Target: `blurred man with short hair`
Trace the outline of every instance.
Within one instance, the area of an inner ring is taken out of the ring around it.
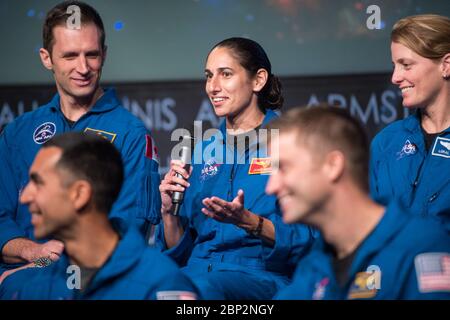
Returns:
[[[299,264],[292,284],[277,294],[277,299],[450,299],[450,237],[439,223],[429,218],[413,216],[394,202],[384,207],[371,200],[368,191],[369,145],[364,131],[358,122],[344,110],[328,106],[305,109],[295,109],[287,112],[269,127],[280,130],[279,141],[271,141],[273,159],[280,169],[272,174],[266,188],[267,193],[277,195],[283,212],[283,220],[287,223],[303,223],[317,228],[322,233],[310,252]]]
[[[67,133],[55,137],[45,144],[38,153],[29,172],[30,181],[22,192],[20,202],[29,206],[36,239],[54,238],[62,242],[65,249],[59,260],[43,268],[30,268],[18,271],[7,278],[0,287],[0,298],[5,299],[182,299],[195,299],[197,295],[195,287],[191,282],[168,257],[147,246],[142,235],[133,225],[125,233],[114,228],[110,221],[108,214],[120,192],[124,176],[124,171],[120,154],[110,142],[94,134],[78,133]]]

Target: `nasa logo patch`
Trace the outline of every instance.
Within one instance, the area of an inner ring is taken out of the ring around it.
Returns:
[[[56,126],[54,123],[50,122],[46,122],[37,127],[33,134],[33,139],[36,144],[42,144],[46,142],[52,138],[55,135],[56,131]]]

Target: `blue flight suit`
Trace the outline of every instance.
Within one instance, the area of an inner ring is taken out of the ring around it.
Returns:
[[[154,151],[153,141],[143,123],[122,107],[113,89],[105,90],[103,95],[88,112],[81,117],[71,129],[60,108],[60,98],[58,94],[46,105],[40,107],[34,111],[25,113],[7,126],[0,135],[0,251],[9,240],[22,237],[34,239],[30,213],[27,206],[19,203],[19,194],[28,182],[29,169],[42,144],[49,140],[53,135],[71,131],[85,131],[99,134],[113,143],[121,153],[124,164],[125,178],[120,195],[110,214],[112,221],[122,228],[126,228],[131,222],[139,226],[144,234],[148,224],[158,224],[160,216],[160,204],[158,163]],[[2,264],[0,255],[0,274],[6,268],[16,267],[14,265]]]
[[[0,299],[7,300],[72,300],[76,299],[89,300],[147,300],[177,298],[199,298],[198,291],[189,279],[184,275],[173,261],[153,248],[148,247],[139,231],[134,227],[130,227],[104,265],[97,271],[86,288],[77,289],[75,278],[76,272],[70,266],[69,258],[65,252],[58,261],[45,268],[30,268],[18,271],[7,277],[0,286]]]
[[[298,261],[309,249],[313,239],[313,231],[309,227],[297,225],[287,225],[282,222],[282,215],[276,197],[267,195],[265,189],[269,174],[259,174],[255,166],[260,158],[267,157],[265,146],[260,143],[251,144],[245,152],[239,153],[227,146],[225,122],[223,123],[218,134],[212,135],[211,139],[197,144],[193,157],[193,171],[189,180],[190,186],[186,191],[184,201],[180,211],[180,216],[185,232],[177,245],[167,250],[164,237],[163,222],[158,226],[156,235],[157,245],[182,266],[185,273],[189,275],[199,289],[204,299],[270,299],[276,291],[288,283]],[[207,197],[215,196],[231,202],[236,196],[239,189],[244,190],[244,208],[271,221],[275,228],[275,247],[269,246],[258,237],[250,235],[244,230],[234,225],[219,222],[204,215],[201,211],[203,207],[202,200]],[[272,111],[268,110],[262,128],[277,115]],[[235,160],[228,162],[224,161],[225,155],[228,160]],[[253,170],[250,165],[253,161]]]
[[[436,139],[430,150],[426,151],[423,132],[420,123],[420,112],[405,119],[394,123],[381,131],[374,139],[371,146],[370,185],[372,199],[386,206],[391,200],[396,199],[412,213],[425,216],[431,216],[440,220],[450,232],[450,127],[443,131]]]
[[[353,258],[349,271],[347,281],[343,287],[338,285],[332,263],[333,259],[333,251],[321,238],[316,241],[309,255],[304,258],[299,264],[292,284],[287,287],[276,295],[276,299],[313,299],[317,300],[326,299],[338,300],[343,299],[450,299],[450,237],[441,224],[433,219],[410,214],[394,202],[387,207],[384,215],[376,227],[359,246]]]

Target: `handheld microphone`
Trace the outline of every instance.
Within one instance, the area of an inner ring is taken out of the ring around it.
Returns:
[[[173,208],[171,214],[178,217],[180,208],[183,202],[184,196],[184,192],[176,191],[172,193],[172,200]],[[181,156],[180,160],[185,164],[184,169],[189,172],[190,166],[190,162],[191,150],[190,148],[186,146],[182,146],[181,149]],[[180,178],[184,178],[178,173],[175,175]]]

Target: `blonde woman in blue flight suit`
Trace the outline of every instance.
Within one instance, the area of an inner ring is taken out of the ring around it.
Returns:
[[[279,206],[275,197],[267,195],[264,190],[271,169],[260,165],[268,160],[262,156],[266,150],[262,143],[251,139],[244,150],[237,150],[233,140],[239,141],[245,133],[262,129],[276,114],[271,110],[280,108],[283,102],[279,80],[271,72],[271,64],[263,48],[254,41],[242,38],[231,38],[218,43],[210,52],[207,58],[205,70],[206,82],[205,88],[217,116],[225,118],[216,136],[209,141],[204,141],[197,144],[194,154],[208,149],[217,151],[203,157],[201,163],[193,164],[192,171],[187,172],[179,161],[172,161],[171,168],[164,178],[160,186],[162,201],[162,219],[156,240],[163,250],[183,267],[184,272],[194,281],[204,299],[270,299],[281,288],[287,284],[296,263],[308,250],[313,239],[311,229],[304,226],[288,226],[283,223]],[[185,198],[179,216],[172,215],[173,206],[171,198],[173,191],[185,191]],[[181,174],[185,179],[177,177],[176,173]]]
[[[414,114],[387,127],[375,137],[371,147],[371,170],[370,174],[371,194],[377,202],[386,205],[393,199],[397,199],[414,214],[434,217],[443,223],[446,228],[450,230],[450,96],[450,18],[438,15],[418,15],[399,20],[394,26],[391,35],[391,50],[394,69],[391,81],[400,88],[404,107],[418,109]]]

